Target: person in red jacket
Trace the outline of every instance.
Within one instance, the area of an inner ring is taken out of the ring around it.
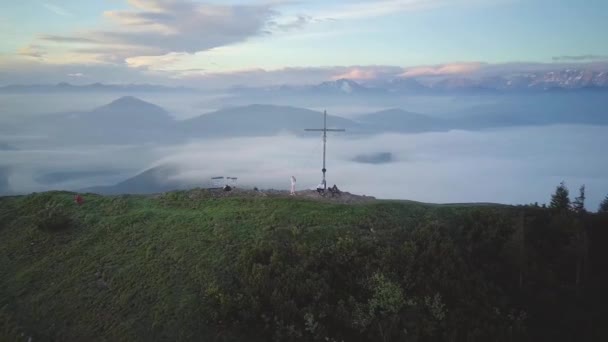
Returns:
[[[80,194],[76,194],[74,198],[76,204],[78,205],[82,205],[84,202],[84,200]]]

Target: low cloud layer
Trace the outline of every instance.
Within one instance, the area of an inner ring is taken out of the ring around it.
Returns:
[[[337,136],[330,137],[328,148],[328,183],[352,192],[386,198],[410,199],[428,202],[490,202],[513,203],[547,202],[556,185],[563,180],[570,184],[573,195],[581,184],[587,184],[589,208],[593,210],[608,191],[608,177],[601,170],[608,168],[608,162],[601,155],[600,141],[608,143],[606,127],[564,126],[543,127],[485,132],[467,132],[459,131],[413,135],[384,135],[362,139],[353,139]],[[319,139],[300,139],[288,136],[236,139],[197,143],[171,148],[166,151],[169,156],[158,162],[179,165],[181,172],[177,177],[183,180],[202,181],[213,176],[238,176],[241,183],[263,187],[288,187],[290,175],[297,176],[300,188],[313,188],[320,180],[320,159],[322,146]],[[366,164],[353,161],[355,155],[391,152],[395,162],[383,164]],[[577,140],[577,145],[569,143]]]
[[[330,136],[328,144],[328,183],[350,192],[384,198],[407,199],[429,202],[457,202],[546,203],[557,184],[563,180],[567,182],[574,198],[579,185],[587,185],[588,208],[594,210],[608,191],[608,177],[604,172],[608,167],[603,148],[608,142],[607,127],[577,126],[551,126],[479,132],[454,131],[450,132],[407,135],[390,134],[358,139],[349,138],[347,134]],[[13,170],[9,179],[12,189],[23,192],[48,189],[32,180],[45,172],[74,171],[92,171],[106,169],[110,165],[126,171],[120,176],[125,178],[151,167],[168,164],[177,166],[178,172],[173,179],[194,184],[206,184],[213,176],[226,176],[239,177],[239,184],[264,188],[288,188],[290,175],[297,176],[299,189],[313,188],[320,180],[322,146],[320,137],[299,138],[287,135],[269,137],[225,139],[195,142],[178,146],[99,147],[92,150],[76,147],[53,151],[0,151],[1,160]],[[369,164],[352,161],[358,154],[392,153],[393,162],[381,164]],[[90,186],[117,183],[117,176],[105,179],[86,179],[61,185],[72,189]]]
[[[0,151],[0,168],[5,168],[9,170],[8,184],[13,192],[23,193],[45,191],[55,189],[78,189],[97,184],[92,182],[103,184],[121,181],[162,157],[157,151],[149,146],[110,146],[80,147],[75,142],[74,146],[55,148],[19,150],[15,151]],[[47,174],[71,172],[94,172],[106,170],[118,171],[109,178],[98,177],[93,179],[76,179],[53,185],[40,184],[36,179]]]

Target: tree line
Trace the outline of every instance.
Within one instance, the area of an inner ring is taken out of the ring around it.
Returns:
[[[572,201],[570,200],[569,191],[564,181],[557,186],[555,193],[552,195],[550,203],[549,208],[559,210],[565,211],[570,210],[578,214],[583,214],[587,212],[585,208],[585,185],[582,185],[579,189],[579,195]],[[600,204],[598,209],[598,213],[608,213],[608,194]]]

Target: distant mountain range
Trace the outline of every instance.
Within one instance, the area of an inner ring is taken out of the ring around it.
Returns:
[[[287,96],[301,95],[299,96],[313,95],[321,98],[331,96],[388,96],[414,94],[425,94],[425,95],[458,93],[482,93],[480,94],[511,92],[540,92],[560,90],[608,90],[608,72],[573,69],[566,69],[557,71],[518,73],[500,76],[478,77],[444,76],[417,78],[400,78],[364,80],[359,82],[347,79],[340,79],[307,86],[287,86],[256,88],[242,88],[234,89],[236,93],[242,93],[246,94],[260,92],[281,94]]]
[[[267,87],[235,87],[231,89],[233,93],[247,95],[272,92],[277,95],[290,96],[314,96],[322,98],[333,96],[361,96],[365,95],[386,96],[408,94],[425,94],[509,92],[531,92],[565,90],[608,90],[608,71],[599,71],[580,69],[564,69],[560,70],[512,73],[498,76],[487,76],[469,77],[458,75],[448,75],[432,77],[424,77],[377,79],[358,81],[347,79],[340,79],[313,85],[286,85]],[[0,87],[0,93],[45,93],[78,92],[140,93],[155,92],[186,92],[197,93],[201,90],[185,87],[172,87],[160,85],[144,84],[108,84],[96,83],[84,85],[75,85],[63,82],[56,84],[18,85],[9,85]]]
[[[519,91],[534,90],[538,91],[559,90],[596,89],[608,89],[608,72],[603,72],[573,69],[565,69],[567,70],[530,73],[521,73],[502,76],[485,77],[477,79],[457,78],[448,78],[432,84],[428,87],[432,89],[447,90],[476,89],[482,90],[511,91]]]
[[[284,133],[305,135],[304,128],[321,128],[323,116],[321,112],[297,107],[268,105],[254,105],[226,108],[185,120],[175,120],[165,109],[132,96],[127,96],[90,111],[52,114],[40,116],[22,126],[33,131],[13,132],[11,133],[47,137],[49,143],[63,142],[70,145],[103,144],[137,144],[150,143],[159,144],[182,143],[191,139],[223,138],[245,136],[269,136]],[[388,133],[416,133],[455,130],[477,130],[506,127],[563,124],[608,125],[608,97],[596,95],[585,96],[561,95],[521,96],[518,101],[507,101],[469,108],[463,113],[454,112],[440,117],[407,111],[397,108],[365,114],[352,119],[328,115],[328,127],[347,128],[348,136]],[[169,165],[163,165],[145,171],[122,182],[108,186],[90,188],[83,191],[110,194],[133,193],[153,193],[199,186],[204,187],[209,184],[191,184],[175,180],[177,169]],[[97,177],[97,173],[56,173],[44,174],[36,181],[42,184],[54,185],[81,177]],[[394,156],[388,151],[374,154],[352,156],[354,162],[377,164],[395,162]],[[365,91],[363,87],[355,86],[350,80],[323,85],[326,91],[347,91],[351,93]],[[9,193],[8,168],[0,168],[0,193]],[[395,88],[415,86],[412,82],[395,82]],[[3,142],[0,146],[0,150],[14,150],[13,146]]]
[[[320,128],[323,116],[322,112],[287,106],[265,105],[253,105],[227,108],[182,121],[176,120],[163,108],[128,95],[89,112],[60,113],[38,117],[24,126],[28,131],[21,133],[48,136],[50,141],[73,144],[158,143],[178,143],[193,139],[248,136],[265,136],[285,133],[304,135],[304,128]],[[566,99],[556,102],[555,97],[545,100],[534,97],[525,97],[524,102],[509,103],[469,109],[461,115],[446,115],[439,117],[410,112],[400,109],[390,109],[359,116],[354,120],[328,114],[328,126],[348,129],[349,135],[374,134],[389,132],[402,133],[414,133],[451,130],[455,129],[474,130],[503,127],[560,124],[575,124],[608,125],[608,116],[605,110],[608,99],[602,99],[570,102]],[[9,145],[3,144],[0,149],[11,149]],[[355,88],[350,91],[360,91]]]
[[[184,87],[172,87],[159,85],[143,84],[108,84],[96,83],[84,85],[75,85],[65,82],[55,84],[45,84],[23,85],[8,85],[0,87],[0,93],[50,93],[73,92],[115,92],[119,93],[138,92],[144,93],[149,92],[193,92],[197,91],[196,89]]]
[[[85,112],[56,113],[37,117],[23,125],[28,130],[23,134],[45,135],[54,143],[83,145],[105,143],[109,144],[122,143],[176,143],[194,139],[246,136],[264,136],[282,133],[304,134],[304,128],[319,128],[322,124],[323,113],[305,109],[286,106],[262,105],[255,105],[227,108],[182,121],[176,120],[163,108],[127,95],[101,107]],[[355,133],[361,125],[349,119],[328,115],[328,125],[351,129]]]

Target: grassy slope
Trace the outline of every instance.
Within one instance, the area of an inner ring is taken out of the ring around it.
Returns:
[[[10,340],[24,333],[36,340],[143,340],[179,340],[217,336],[217,328],[212,329],[199,320],[202,305],[201,290],[214,272],[229,264],[241,249],[254,245],[273,229],[284,228],[303,233],[301,238],[319,242],[332,239],[346,230],[362,231],[410,227],[430,216],[450,216],[466,208],[381,201],[364,205],[350,206],[295,199],[267,198],[190,198],[187,192],[170,193],[159,197],[127,196],[116,197],[88,196],[82,208],[72,204],[72,194],[56,192],[9,198],[0,198],[0,335]],[[77,225],[69,230],[54,233],[41,231],[33,225],[34,214],[51,200],[64,203]]]

